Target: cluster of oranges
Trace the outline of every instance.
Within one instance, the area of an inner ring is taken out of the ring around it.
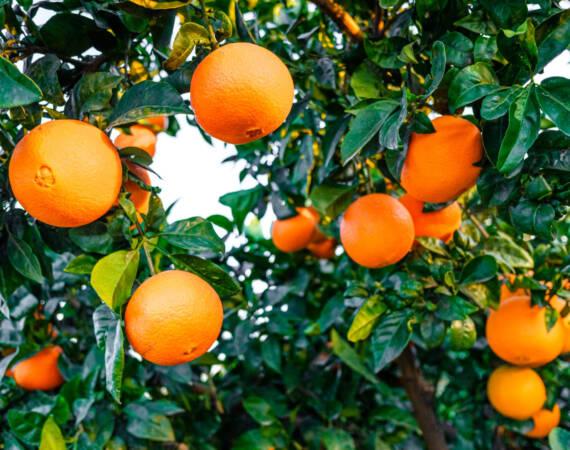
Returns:
[[[478,128],[469,121],[451,116],[442,116],[431,121],[436,131],[431,134],[412,134],[402,172],[401,185],[408,192],[398,199],[386,194],[368,194],[357,199],[345,211],[340,228],[340,239],[345,251],[356,263],[369,268],[381,268],[398,262],[410,251],[416,237],[434,237],[448,242],[461,224],[461,209],[455,198],[474,185],[481,169],[473,164],[480,161],[483,155],[482,140]],[[304,249],[311,240],[314,219],[306,208],[301,208],[297,217],[274,223],[272,233],[273,242],[278,249],[288,252]],[[452,203],[436,211],[424,212],[424,202],[435,203]]]
[[[111,207],[116,206],[122,184],[140,216],[148,213],[150,192],[131,179],[123,180],[123,167],[116,148],[138,147],[153,156],[156,149],[156,134],[167,127],[166,117],[149,117],[130,127],[128,133],[121,133],[113,144],[105,133],[88,123],[75,120],[56,120],[39,125],[23,137],[14,149],[9,166],[9,179],[15,197],[27,212],[38,220],[56,227],[76,227],[88,224],[102,217]],[[228,143],[242,144],[256,140],[274,131],[284,122],[292,106],[294,95],[293,81],[287,67],[270,51],[253,44],[237,43],[223,46],[210,54],[197,67],[191,83],[191,103],[198,123],[209,134]],[[223,319],[223,306],[217,293],[206,281],[193,274],[177,270],[171,270],[154,275],[139,286],[128,303],[125,314],[126,335],[133,348],[144,358],[156,364],[175,365],[196,359],[207,351],[219,336]],[[33,356],[18,363],[8,372],[22,388],[45,390],[56,388],[64,382],[57,364],[63,349],[58,346],[48,346]],[[142,183],[150,186],[150,177],[145,169],[128,161],[123,161],[129,172]],[[313,244],[315,254],[328,254],[325,236],[315,237]]]
[[[532,306],[529,293],[522,289],[511,291],[506,281],[502,287],[499,310],[491,311],[486,324],[486,335],[489,345],[494,353],[512,366],[504,365],[496,369],[489,378],[487,388],[488,398],[494,408],[504,416],[517,420],[533,419],[534,427],[526,435],[530,437],[539,438],[546,437],[550,431],[557,426],[560,420],[560,410],[556,403],[552,409],[543,408],[547,398],[544,383],[538,374],[532,369],[547,364],[560,355],[570,351],[570,315],[559,319],[548,330],[546,322],[547,307]],[[561,313],[567,303],[554,295],[547,298],[551,307]],[[570,284],[566,279],[564,287],[569,288]],[[552,283],[546,283],[551,289]],[[507,279],[514,280],[514,275]]]

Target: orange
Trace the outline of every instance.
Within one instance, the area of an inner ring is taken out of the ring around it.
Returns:
[[[16,364],[13,369],[13,376],[17,385],[27,390],[38,390],[45,391],[57,388],[65,382],[58,368],[58,359],[63,351],[60,346],[51,347],[45,348],[33,356]]]
[[[526,436],[534,438],[546,438],[553,428],[557,427],[560,421],[560,415],[561,415],[559,406],[555,404],[552,410],[542,409],[533,415],[532,417],[534,424],[534,428],[530,431],[526,433]]]
[[[130,199],[139,213],[146,214],[148,213],[151,192],[143,189],[134,181],[128,179],[124,184],[126,191],[130,193]],[[150,177],[147,170],[135,164],[129,162],[125,162],[129,170],[147,185],[151,185]]]
[[[406,194],[398,199],[406,208],[411,215],[414,223],[415,237],[425,236],[438,238],[447,243],[453,236],[454,231],[460,228],[462,215],[460,207],[458,203],[454,202],[448,206],[437,211],[429,212],[423,212],[424,202],[413,198],[410,194]]]
[[[168,127],[168,116],[155,116],[153,117],[147,117],[139,121],[141,125],[145,126],[155,133],[155,134],[166,130]]]
[[[318,212],[313,208],[300,207],[296,209],[299,215],[283,220],[276,220],[272,226],[272,239],[275,246],[280,250],[284,252],[294,252],[302,250],[311,242],[317,231],[317,226],[319,218]]]
[[[531,297],[525,296],[510,299],[502,304],[498,311],[491,311],[486,324],[486,335],[489,345],[494,353],[505,361],[518,365],[532,366],[534,367],[546,364],[556,358],[561,352],[564,342],[564,334],[563,325],[559,319],[549,332],[546,327],[545,318],[546,308],[541,308],[537,306],[531,306]]]
[[[437,132],[429,134],[422,134],[412,133],[407,154],[404,163],[401,175],[401,183],[405,190],[416,199],[426,202],[435,203],[444,203],[452,200],[474,185],[482,168],[474,166],[483,156],[482,138],[479,129],[469,121],[452,116],[442,116],[431,121]]]
[[[570,313],[563,318],[562,319],[563,326],[564,332],[564,340],[563,347],[560,354],[564,354],[570,352]]]
[[[14,149],[9,168],[9,177],[11,186],[16,198],[27,212],[40,221],[57,227],[78,227],[94,221],[106,213],[113,204],[119,192],[122,180],[121,164],[117,151],[106,135],[99,129],[87,123],[74,120],[54,120],[37,126],[21,139]]]
[[[334,257],[336,248],[338,244],[337,240],[333,238],[326,238],[325,240],[318,242],[311,242],[307,247],[308,250],[319,259],[329,259]]]
[[[351,204],[344,213],[340,228],[340,236],[342,245],[349,256],[360,265],[371,268],[379,268],[391,265],[402,259],[410,250],[414,241],[414,226],[412,218],[407,209],[397,200],[387,194],[370,194],[361,197]]]
[[[488,398],[493,407],[500,413],[505,416],[517,420],[527,420],[542,408],[546,400],[546,390],[543,382],[539,375],[533,370],[529,368],[514,367],[505,365],[495,369],[488,380],[487,389]]]
[[[191,102],[198,124],[211,136],[231,144],[245,144],[266,136],[278,128],[285,120],[291,109],[294,97],[294,84],[288,69],[274,53],[258,45],[242,42],[224,45],[211,53],[198,65],[192,77],[190,91]]]
[[[130,147],[137,147],[143,150],[153,157],[155,153],[157,138],[153,131],[147,127],[142,125],[134,125],[129,128],[131,134],[122,133],[115,139],[114,144],[120,149]]]
[[[178,270],[171,270],[154,275],[141,284],[128,303],[125,315],[125,328],[127,337],[134,349],[145,359],[156,364],[168,366],[186,363],[199,357],[211,347],[220,333],[223,319],[223,306],[217,293],[208,283],[196,275]]]

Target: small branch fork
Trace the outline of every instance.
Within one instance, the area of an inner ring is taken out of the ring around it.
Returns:
[[[334,21],[353,41],[358,42],[362,41],[364,37],[364,33],[363,32],[353,17],[340,5],[333,0],[309,0],[313,3]]]

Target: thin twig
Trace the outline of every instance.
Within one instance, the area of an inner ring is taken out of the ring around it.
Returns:
[[[206,7],[205,0],[200,0],[200,4],[202,9],[205,24],[210,36],[210,42],[214,48],[215,49],[219,48],[219,45],[215,37],[215,34],[213,28],[211,24],[208,16]]]
[[[479,230],[483,236],[487,239],[489,238],[489,234],[481,223],[472,213],[468,213],[469,218],[475,225]]]
[[[309,0],[316,5],[336,23],[342,31],[346,33],[353,41],[358,42],[362,41],[364,37],[364,34],[360,27],[352,16],[340,5],[333,0]]]
[[[146,257],[150,272],[152,276],[156,275],[156,272],[152,258],[146,242],[143,242],[142,246]]]
[[[373,180],[371,174],[370,168],[366,162],[365,160],[364,162],[365,170],[367,181],[366,188],[367,194],[374,192],[374,185]]]

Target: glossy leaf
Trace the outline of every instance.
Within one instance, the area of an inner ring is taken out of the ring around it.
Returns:
[[[76,257],[68,263],[64,270],[65,272],[75,274],[90,274],[97,261],[93,256],[86,254],[81,254]]]
[[[378,380],[374,374],[364,363],[356,352],[339,334],[335,329],[332,329],[331,336],[333,352],[348,366],[353,370],[360,374],[369,381],[373,383],[378,383]]]
[[[379,296],[372,296],[364,302],[358,311],[348,331],[348,335],[347,336],[349,341],[354,342],[368,338],[378,318],[384,313],[387,308],[384,302],[382,302]]]
[[[323,215],[332,219],[334,219],[340,215],[348,206],[352,200],[355,191],[355,187],[335,184],[324,184],[315,187],[312,191],[310,197],[313,206]]]
[[[454,111],[458,108],[467,105],[488,95],[498,91],[500,88],[497,84],[496,76],[491,69],[486,63],[478,62],[461,70],[455,77],[451,83],[448,94],[450,110]]]
[[[8,260],[15,269],[24,276],[38,283],[42,283],[43,279],[40,263],[29,244],[24,241],[19,239],[12,235],[9,235],[7,245]]]
[[[39,450],[65,450],[67,447],[61,431],[57,424],[52,416],[50,416],[43,425],[41,433],[41,439],[40,443]]]
[[[541,107],[551,120],[555,123],[557,127],[567,135],[570,135],[570,123],[568,119],[570,116],[570,80],[562,77],[552,77],[542,81],[541,85],[536,88],[537,99]]]
[[[438,300],[436,313],[439,318],[449,321],[460,320],[464,320],[471,314],[477,311],[479,309],[474,305],[473,305],[462,298],[458,296],[443,296]]]
[[[508,112],[510,106],[524,90],[518,86],[512,86],[508,88],[503,88],[488,95],[483,100],[481,106],[481,116],[487,120],[493,120],[503,116]]]
[[[23,74],[11,63],[7,59],[0,57],[0,108],[10,108],[23,105],[27,105],[39,101],[42,97],[42,93],[40,89],[30,78]]]
[[[224,242],[218,236],[214,230],[211,223],[199,217],[195,217],[178,221],[167,226],[160,235],[164,240],[173,245],[184,249],[197,252],[204,251],[223,252],[225,248]]]
[[[372,337],[372,350],[375,372],[381,371],[391,362],[399,356],[408,344],[411,338],[411,330],[408,324],[410,317],[406,311],[395,311],[386,314],[375,328]]]
[[[169,58],[163,63],[163,67],[168,70],[174,70],[181,66],[186,60],[196,45],[209,43],[209,35],[207,30],[201,25],[191,22],[182,24],[174,40]]]
[[[460,278],[462,284],[466,284],[487,281],[496,275],[497,271],[497,262],[493,256],[489,255],[485,255],[483,256],[475,257],[465,265],[461,273]]]

